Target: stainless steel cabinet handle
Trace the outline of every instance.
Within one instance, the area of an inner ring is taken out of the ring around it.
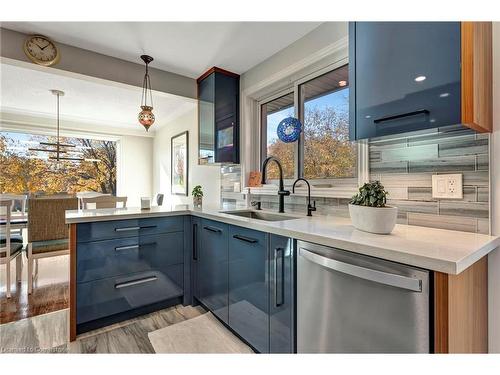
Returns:
[[[418,279],[385,272],[358,266],[322,256],[300,247],[298,254],[307,260],[322,266],[336,271],[363,279],[387,285],[417,292],[422,292],[422,281]]]
[[[148,277],[140,279],[130,281],[117,284],[115,284],[115,289],[118,289],[132,286],[150,282],[155,281],[158,279],[157,276],[151,276],[153,277]]]
[[[131,231],[135,231],[139,230],[144,229],[156,228],[158,226],[154,225],[150,225],[150,226],[142,226],[127,227],[115,228],[115,231],[118,232]]]
[[[284,248],[275,248],[274,251],[275,275],[274,276],[274,288],[275,294],[274,292],[275,307],[283,306],[284,302]],[[278,257],[279,252],[281,254],[279,258]]]
[[[129,250],[136,249],[147,246],[156,245],[156,242],[152,242],[150,243],[146,243],[134,245],[125,246],[115,247],[115,251]]]
[[[233,238],[246,242],[251,243],[256,243],[259,241],[256,239],[240,235],[233,235]]]
[[[138,226],[133,226],[135,227],[129,227],[115,228],[116,233],[117,232],[132,231],[134,231],[142,229]]]
[[[125,246],[115,247],[115,251],[129,250],[134,249],[139,249],[139,245],[132,245],[128,246]]]

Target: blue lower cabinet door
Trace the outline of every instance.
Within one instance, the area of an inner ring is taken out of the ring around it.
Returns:
[[[268,248],[267,244],[268,234],[261,232],[235,226],[230,226],[229,237],[229,326],[259,352],[264,353],[269,353],[269,299],[268,276]]]
[[[228,323],[228,225],[210,220],[203,219],[201,223],[200,236],[201,247],[198,250],[197,269],[198,299],[213,313],[224,322]]]
[[[135,273],[125,276],[119,276],[77,284],[77,324],[85,323],[90,321],[120,313],[183,295],[183,264],[178,264],[155,270]]]
[[[270,330],[270,353],[294,353],[294,331],[293,270],[293,239],[275,235],[271,235],[270,246]]]

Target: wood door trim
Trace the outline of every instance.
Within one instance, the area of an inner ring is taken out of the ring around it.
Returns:
[[[449,353],[448,336],[449,328],[448,319],[449,315],[448,308],[449,303],[448,298],[449,293],[448,286],[448,275],[440,272],[435,272],[434,275],[434,353]]]
[[[70,232],[69,236],[70,242],[70,274],[69,307],[70,311],[69,328],[69,341],[75,341],[77,332],[76,331],[76,270],[77,263],[76,260],[76,252],[77,224],[70,224]]]
[[[201,75],[198,79],[197,77],[197,84],[211,74],[215,72],[216,72],[229,76],[237,78],[241,77],[240,76],[240,75],[214,66]]]

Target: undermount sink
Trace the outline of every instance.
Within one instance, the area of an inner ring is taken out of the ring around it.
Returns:
[[[222,211],[222,213],[237,216],[267,221],[282,221],[289,220],[298,219],[298,217],[282,215],[283,214],[276,214],[265,212],[256,211],[248,210],[242,210],[240,211]]]

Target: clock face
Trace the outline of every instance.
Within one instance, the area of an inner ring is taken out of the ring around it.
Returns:
[[[24,50],[27,56],[34,62],[40,65],[47,66],[53,65],[58,61],[59,57],[59,52],[57,48],[53,42],[47,38],[39,35],[35,35],[30,37],[25,41]]]

